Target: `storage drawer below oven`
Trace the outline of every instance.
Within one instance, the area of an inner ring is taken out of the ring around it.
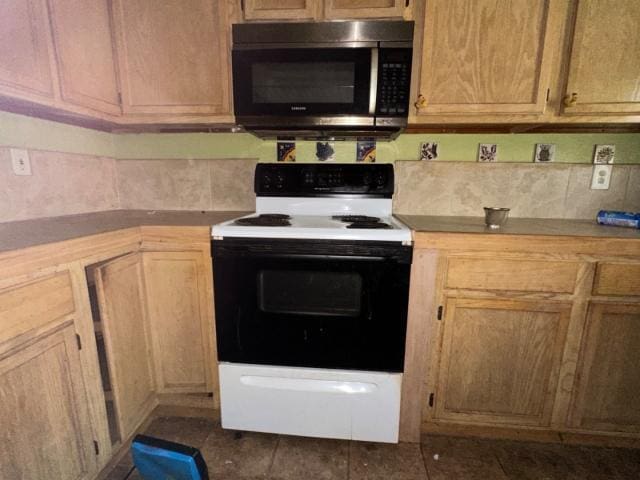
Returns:
[[[398,437],[402,373],[391,373],[267,366],[243,364],[219,363],[222,427],[228,429],[243,430],[317,437],[397,443]]]

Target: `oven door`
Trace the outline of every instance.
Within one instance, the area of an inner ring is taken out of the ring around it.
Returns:
[[[255,364],[399,372],[403,370],[411,256],[411,248],[393,243],[247,239],[213,240],[215,300],[218,356],[220,361]]]
[[[232,51],[233,70],[234,106],[236,117],[265,116],[299,117],[342,115],[371,117],[367,121],[371,124],[375,108],[375,87],[373,99],[370,94],[372,90],[371,79],[377,79],[377,48],[285,48],[239,49]]]

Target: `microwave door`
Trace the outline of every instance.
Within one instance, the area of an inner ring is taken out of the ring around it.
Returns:
[[[337,116],[368,117],[376,113],[377,49],[373,48],[285,48],[265,49],[235,49],[232,56],[235,112],[238,117],[269,116],[297,118],[312,116]]]

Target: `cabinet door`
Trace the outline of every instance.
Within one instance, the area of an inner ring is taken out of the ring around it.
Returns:
[[[120,109],[110,21],[110,14],[107,0],[49,0],[51,24],[58,61],[58,68],[62,97],[64,101],[107,113],[120,114]]]
[[[624,0],[580,0],[577,7],[567,86],[567,94],[577,93],[575,105],[564,107],[564,113],[625,113],[636,114],[640,113],[640,2]]]
[[[36,98],[43,97],[54,98],[54,88],[52,80],[52,68],[50,34],[45,0],[8,0],[2,2],[0,18],[0,88],[10,94],[18,92]]]
[[[113,397],[119,429],[122,438],[127,438],[155,406],[154,385],[145,309],[143,298],[144,291],[142,266],[140,255],[132,254],[114,260],[95,269],[96,288],[99,302]]]
[[[640,363],[640,304],[621,304],[593,303],[589,309],[581,354],[578,364],[575,398],[571,424],[575,428],[604,431],[640,432],[640,375],[637,370]]]
[[[244,0],[244,16],[245,20],[273,20],[280,19],[305,20],[316,19],[318,16],[319,5],[321,0]]]
[[[209,297],[205,275],[211,275],[211,267],[205,264],[205,254],[198,252],[144,252],[143,256],[148,310],[153,342],[156,377],[159,393],[207,392],[211,389],[213,330],[211,315],[212,298]]]
[[[44,336],[34,343],[14,353],[5,354],[0,359],[0,449],[0,478],[31,480],[52,479],[79,480],[93,477],[95,462],[93,439],[87,409],[77,344],[73,327],[69,321],[66,327],[52,334]]]
[[[122,86],[123,108],[124,113],[159,114],[221,114],[230,112],[229,87],[229,72],[228,29],[230,24],[226,11],[227,2],[211,0],[194,0],[187,3],[179,0],[167,0],[160,2],[153,0],[114,0],[114,19],[119,66]]]
[[[408,6],[406,0],[325,0],[325,18],[330,19],[374,18],[402,18],[406,7]]]
[[[541,114],[545,107],[553,45],[558,42],[556,28],[550,28],[552,6],[556,0],[505,1],[491,0],[429,0],[426,5],[419,93],[422,105],[417,114],[465,114],[484,113],[505,114],[514,113]]]
[[[560,365],[569,319],[570,305],[548,301],[520,301],[496,299],[449,299],[447,303],[438,384],[435,396],[437,419],[496,424],[549,425]]]

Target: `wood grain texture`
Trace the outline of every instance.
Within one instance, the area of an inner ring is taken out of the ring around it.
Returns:
[[[149,335],[144,300],[143,272],[140,254],[131,254],[106,263],[95,270],[96,276],[95,280],[99,302],[113,395],[121,438],[127,438],[155,406],[155,388]]]
[[[486,113],[493,114],[540,114],[544,112],[551,64],[558,40],[560,22],[557,16],[557,0],[538,0],[526,2],[491,0],[468,1],[464,0],[433,0],[426,3],[420,84],[417,92],[425,97],[425,105],[418,110],[417,115]]]
[[[570,114],[602,114],[613,113],[640,114],[640,30],[637,26],[640,22],[640,3],[635,1],[621,0],[578,0],[568,74],[566,94],[574,92],[578,94],[577,103],[570,107],[564,107],[563,112]]]
[[[516,235],[506,234],[496,235],[436,232],[438,233],[414,232],[414,248],[419,249],[429,249],[433,248],[446,251],[479,252],[521,252],[540,253],[561,252],[567,254],[584,254],[601,255],[605,252],[616,252],[614,255],[640,257],[640,238],[582,237],[572,236],[532,235]]]
[[[577,428],[596,431],[640,432],[640,406],[638,402],[640,395],[640,376],[637,369],[640,364],[640,304],[624,304],[593,302],[589,310],[580,360],[576,378],[574,407],[571,416],[571,425]]]
[[[209,342],[211,322],[207,318],[208,309],[205,304],[212,301],[208,298],[204,274],[210,270],[206,269],[203,255],[199,252],[145,252],[143,256],[146,295],[154,354],[157,389],[161,393],[207,392],[210,384],[212,361],[210,353],[211,347]]]
[[[399,440],[407,442],[419,442],[423,399],[424,399],[424,381],[429,368],[428,359],[430,355],[429,347],[433,331],[434,323],[436,286],[435,282],[438,258],[438,251],[419,250],[414,254],[411,273],[405,356],[402,387]]]
[[[619,263],[599,262],[597,266],[595,282],[593,288],[593,295],[613,295],[640,296],[640,263]]]
[[[110,114],[119,115],[121,112],[111,29],[109,4],[107,0],[48,0],[53,37],[57,56],[62,98],[65,102],[76,104]]]
[[[319,7],[322,0],[245,0],[243,16],[245,20],[311,20],[319,18]]]
[[[522,259],[486,258],[449,257],[446,287],[451,288],[479,290],[503,290],[569,293],[573,292],[575,286],[579,263],[564,261],[531,261]]]
[[[93,441],[85,403],[84,389],[73,326],[69,325],[55,333],[48,335],[20,351],[0,358],[0,422],[2,426],[0,433],[0,478],[32,480],[49,479],[63,479],[78,480],[92,478],[95,471],[95,459],[93,453]]]
[[[435,401],[437,419],[480,423],[546,426],[550,423],[558,372],[563,351],[569,319],[570,304],[550,302],[526,302],[507,300],[487,300],[449,299],[446,304],[442,354],[438,386]]]
[[[25,93],[27,98],[32,98],[37,101],[41,97],[53,98],[55,91],[52,72],[52,50],[50,33],[47,16],[46,0],[7,0],[2,3],[2,13],[0,17],[0,93],[6,86],[8,95],[15,91]]]
[[[346,19],[389,18],[397,18],[401,19],[405,14],[405,0],[324,0],[324,17],[327,19]]]
[[[123,110],[125,114],[230,114],[229,59],[227,4],[223,1],[201,0],[190,1],[188,9],[180,0],[170,0],[159,3],[152,0],[138,0],[134,1],[114,0],[114,25],[122,86]]]
[[[75,309],[70,277],[68,272],[62,272],[27,283],[0,290],[0,344],[6,341],[20,336],[49,324],[58,321],[62,321],[66,315],[73,313]]]

